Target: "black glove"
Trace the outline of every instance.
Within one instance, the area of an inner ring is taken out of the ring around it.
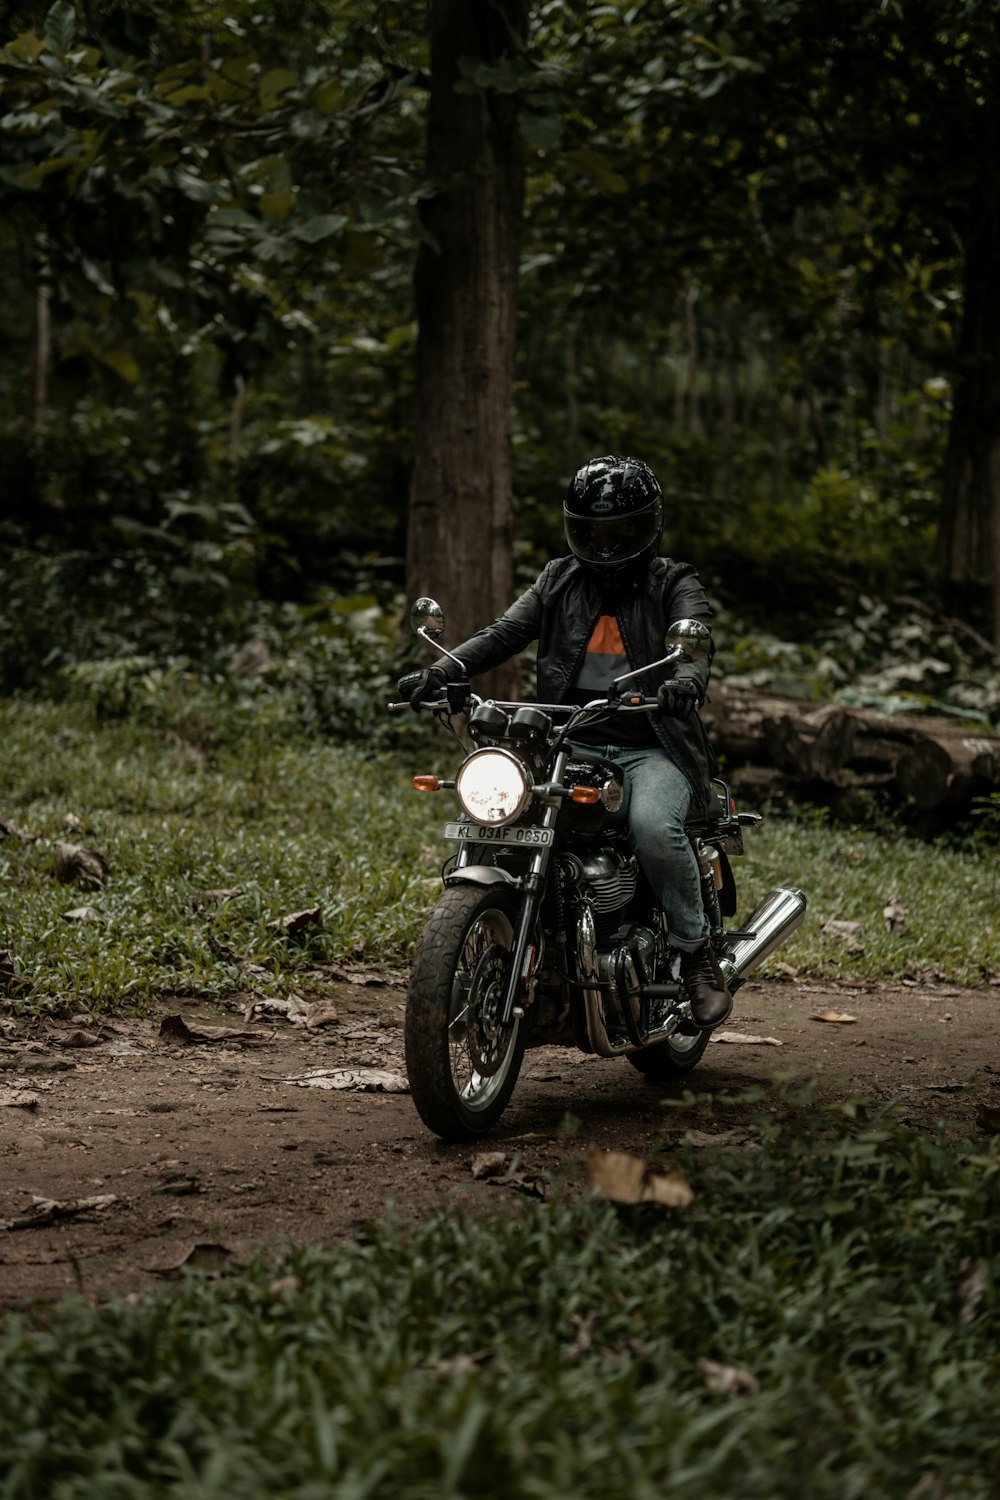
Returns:
[[[397,683],[397,689],[401,698],[408,701],[411,708],[417,712],[423,703],[441,699],[445,689],[445,677],[441,669],[434,666],[405,674]]]
[[[688,719],[700,704],[701,696],[698,684],[689,679],[682,678],[662,683],[658,690],[657,700],[660,711],[677,719]]]

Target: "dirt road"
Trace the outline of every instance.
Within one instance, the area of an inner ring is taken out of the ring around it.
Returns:
[[[419,1211],[453,1193],[462,1195],[544,1190],[547,1175],[577,1175],[587,1144],[662,1157],[680,1142],[744,1131],[762,1109],[805,1109],[803,1090],[828,1103],[855,1095],[897,1105],[899,1119],[913,1128],[932,1128],[937,1120],[956,1133],[1000,1130],[1000,989],[966,990],[932,985],[842,986],[789,980],[748,985],[687,1085],[698,1098],[679,1109],[686,1087],[649,1085],[631,1066],[552,1047],[530,1052],[510,1109],[493,1135],[476,1146],[444,1146],[427,1133],[402,1091],[402,989],[339,984],[324,1009],[294,1023],[284,1016],[242,1015],[194,1001],[169,1001],[175,1020],[161,1032],[162,1018],[113,1023],[0,1021],[0,1306],[81,1291],[96,1297],[134,1293],[177,1276],[181,1264],[236,1264],[258,1245],[331,1244],[394,1201],[403,1211]],[[472,1159],[485,1150],[503,1153],[508,1175],[474,1181]],[[761,1085],[764,1102],[725,1099]],[[252,1035],[210,1035],[219,1026]],[[815,1019],[824,1012],[852,1020]]]

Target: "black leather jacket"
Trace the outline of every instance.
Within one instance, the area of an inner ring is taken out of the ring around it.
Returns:
[[[652,558],[644,572],[609,593],[606,585],[571,556],[550,560],[529,589],[516,600],[504,614],[454,649],[454,653],[465,665],[470,678],[496,667],[538,639],[537,672],[539,702],[564,702],[599,615],[614,612],[629,661],[635,669],[663,657],[665,632],[673,621],[691,617],[709,625],[713,614],[694,568],[665,557]],[[685,722],[654,713],[651,719],[657,737],[693,788],[691,816],[705,816],[713,806],[711,780],[718,767],[697,713]],[[686,678],[696,682],[703,702],[709,678],[709,660],[651,671],[635,685],[652,697],[663,680]],[[454,665],[443,661],[437,665],[451,678],[458,675]]]

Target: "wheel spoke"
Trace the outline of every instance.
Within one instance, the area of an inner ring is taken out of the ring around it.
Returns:
[[[504,1027],[500,1022],[508,984],[518,905],[517,892],[459,884],[445,891],[430,917],[416,955],[407,1005],[406,1034],[407,1069],[413,1101],[425,1123],[447,1140],[482,1134],[495,1122],[507,1103],[519,1072],[525,1043],[519,1018]]]
[[[490,909],[477,917],[468,931],[462,947],[461,971],[456,978],[464,1004],[454,1012],[449,1024],[449,1045],[452,1079],[459,1096],[467,1107],[474,1110],[486,1108],[504,1084],[510,1059],[513,1055],[515,1024],[506,1028],[506,1037],[499,1034],[497,1015],[503,999],[502,966],[499,961],[499,950],[509,952],[513,941],[512,925],[504,913]],[[464,1021],[464,1035],[455,1035],[455,1027]]]

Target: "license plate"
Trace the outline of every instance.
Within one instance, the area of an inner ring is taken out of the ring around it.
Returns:
[[[498,827],[461,822],[449,822],[444,829],[444,838],[494,844],[538,847],[551,845],[554,838],[554,830],[550,828],[511,826]]]

